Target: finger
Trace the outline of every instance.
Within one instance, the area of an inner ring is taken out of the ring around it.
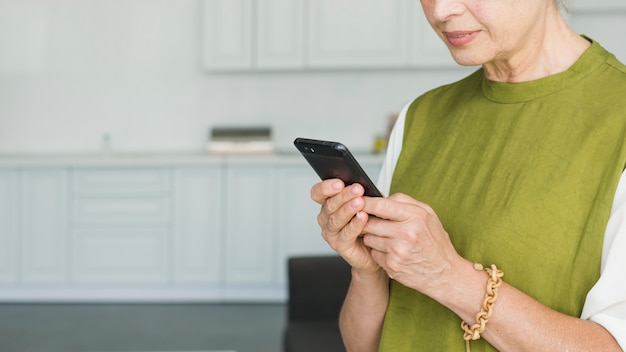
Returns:
[[[357,212],[354,216],[348,223],[346,226],[344,226],[337,236],[336,247],[340,252],[345,249],[350,247],[354,247],[358,238],[362,233],[363,229],[368,221],[368,215],[363,212]]]
[[[338,209],[336,206],[344,199],[339,196],[329,199],[323,208],[321,213],[322,217],[322,223],[319,224],[332,233],[341,231],[348,225],[358,213],[362,211],[364,204],[363,198],[359,197],[348,199],[348,202],[341,204]],[[338,200],[335,198],[341,198]],[[361,230],[359,229],[359,235]]]
[[[389,242],[386,236],[380,236],[369,232],[363,235],[363,244],[375,251],[383,253],[387,253],[390,251],[387,247]]]
[[[336,195],[342,191],[345,187],[343,181],[336,179],[329,179],[318,183],[314,185],[311,189],[311,197],[316,203],[320,204],[324,204],[328,198]]]
[[[413,216],[414,216],[416,211],[424,214],[424,216],[435,215],[433,209],[428,205],[403,194],[395,194],[387,198],[374,197],[372,198],[366,198],[366,203],[364,209],[364,211],[379,218],[399,222],[404,221]]]
[[[443,229],[437,216],[432,209],[428,205],[413,200],[409,198],[400,200],[410,201],[410,203],[406,202],[398,202],[397,199],[374,199],[364,198],[366,204],[362,210],[376,216],[370,219],[364,229],[364,232],[376,235],[381,238],[397,237],[398,238],[410,238],[419,233],[428,233],[439,232]],[[372,248],[377,248],[384,251],[384,249],[376,246],[371,244]]]
[[[324,206],[327,208],[329,213],[333,213],[337,211],[347,203],[348,203],[354,199],[362,197],[364,193],[364,188],[359,184],[353,184],[344,188],[338,193],[332,197],[326,199]]]
[[[385,263],[387,258],[387,254],[383,252],[379,251],[375,249],[371,249],[370,251],[370,255],[373,260],[381,267],[385,268]],[[389,273],[386,274],[389,275]],[[391,275],[390,278],[392,278]]]
[[[318,222],[323,229],[330,223],[331,227],[329,227],[335,231],[337,231],[347,224],[356,213],[358,211],[362,210],[363,204],[363,200],[354,201],[363,195],[364,191],[363,186],[356,184],[354,184],[344,188],[338,193],[331,197],[326,198],[323,203],[322,208],[318,217]],[[323,183],[318,186],[323,187]]]

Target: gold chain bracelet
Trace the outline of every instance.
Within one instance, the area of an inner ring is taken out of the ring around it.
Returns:
[[[480,339],[480,334],[485,331],[487,322],[488,322],[493,312],[493,308],[498,297],[498,289],[503,283],[502,278],[504,274],[502,270],[498,270],[496,266],[492,264],[490,268],[484,268],[480,263],[475,263],[473,267],[477,270],[486,271],[489,275],[489,279],[487,283],[486,291],[480,312],[476,313],[476,323],[471,326],[464,321],[461,322],[461,326],[464,331],[464,335],[463,337],[466,342],[466,351],[470,352],[470,340],[476,340]]]

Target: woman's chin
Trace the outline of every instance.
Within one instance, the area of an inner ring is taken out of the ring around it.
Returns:
[[[485,58],[480,57],[475,56],[477,55],[470,55],[467,53],[459,53],[454,51],[456,50],[451,50],[452,57],[455,62],[459,65],[464,66],[479,66],[486,62]]]

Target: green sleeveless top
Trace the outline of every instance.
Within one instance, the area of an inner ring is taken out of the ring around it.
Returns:
[[[495,264],[505,272],[504,280],[553,309],[574,316],[580,315],[587,293],[599,277],[603,238],[617,185],[626,163],[626,67],[597,43],[593,44],[572,67],[565,72],[534,81],[512,84],[487,81],[481,69],[461,81],[430,91],[413,102],[407,112],[403,145],[392,180],[391,193],[405,193],[432,206],[440,218],[458,252],[468,260],[486,265]],[[459,317],[433,300],[392,280],[390,288],[390,300],[384,323],[380,351],[464,351],[465,345]],[[482,339],[471,343],[473,352],[496,350]]]

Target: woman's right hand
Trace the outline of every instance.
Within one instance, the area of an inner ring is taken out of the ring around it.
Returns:
[[[346,187],[340,179],[329,179],[316,184],[311,188],[311,198],[322,206],[317,219],[322,231],[323,238],[329,243],[330,247],[346,260],[354,269],[366,272],[376,272],[380,270],[379,265],[372,259],[369,248],[363,244],[362,237],[364,227],[368,221],[369,215],[362,211],[365,202],[363,198],[364,190],[360,184],[354,184]]]

